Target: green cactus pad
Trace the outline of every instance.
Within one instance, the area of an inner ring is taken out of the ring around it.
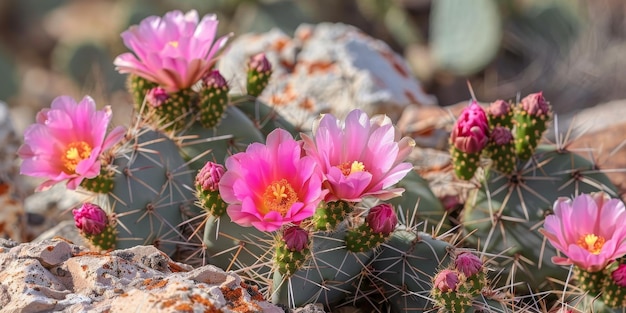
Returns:
[[[434,300],[436,307],[442,308],[451,313],[458,313],[465,312],[472,307],[473,300],[476,295],[471,292],[466,284],[464,276],[459,283],[456,290],[450,290],[446,292],[443,292],[435,288],[433,288],[431,292],[431,296]]]
[[[151,119],[166,130],[179,130],[185,127],[190,121],[193,104],[196,100],[197,95],[192,89],[182,89],[175,93],[169,94],[169,98],[161,105],[155,108],[149,105],[151,111],[156,114]]]
[[[228,86],[224,86],[221,88],[213,86],[209,86],[206,88],[202,89],[199,95],[198,103],[200,114],[199,116],[201,125],[206,128],[212,128],[217,126],[221,122],[223,114],[228,104]]]
[[[365,223],[354,229],[349,230],[346,235],[346,246],[349,251],[357,253],[359,252],[363,252],[374,249],[382,243],[389,237],[381,233],[374,233],[367,223],[366,221]]]
[[[404,224],[409,224],[414,225],[421,222],[426,222],[430,225],[436,225],[441,224],[444,231],[451,228],[451,222],[447,219],[443,220],[446,216],[446,212],[444,206],[430,188],[428,181],[423,178],[415,171],[411,171],[395,186],[406,189],[402,195],[389,200],[389,203],[395,206],[397,212],[402,212],[399,215],[405,219],[412,219],[417,216],[417,220],[404,221]]]
[[[260,72],[255,69],[250,69],[247,74],[247,79],[246,84],[247,90],[247,94],[254,97],[258,97],[263,91],[267,86],[272,73],[271,71],[264,72]]]
[[[114,186],[113,177],[114,173],[105,169],[102,169],[100,174],[95,177],[90,179],[86,179],[81,182],[80,186],[85,189],[95,193],[106,194],[113,190]]]
[[[452,162],[456,176],[460,179],[466,180],[470,180],[474,175],[479,166],[480,160],[480,154],[470,154],[460,151],[456,147],[452,146],[451,151]]]
[[[580,287],[583,290],[587,292],[591,295],[598,295],[602,290],[605,281],[610,279],[610,273],[608,278],[604,271],[590,272],[584,270],[576,266],[575,265],[573,277],[576,279],[576,285]]]
[[[515,170],[516,164],[516,155],[515,146],[513,140],[511,142],[501,145],[499,145],[494,142],[490,140],[489,144],[485,148],[485,153],[493,162],[493,167],[500,172],[506,174],[510,174]]]
[[[353,210],[352,204],[344,201],[328,202],[322,201],[314,213],[313,219],[314,229],[322,231],[328,231],[332,230],[343,220],[346,215]]]
[[[149,81],[139,76],[130,74],[127,79],[127,88],[132,97],[134,106],[137,112],[141,112],[141,108],[145,100],[145,97],[149,90],[157,86],[157,84]]]
[[[550,115],[544,114],[537,116],[532,116],[522,110],[521,111],[518,105],[515,110],[514,118],[516,126],[514,135],[515,141],[515,148],[519,159],[524,161],[529,159],[535,150],[547,128],[547,125],[550,119]]]
[[[101,233],[96,235],[91,234],[87,234],[81,233],[86,240],[97,250],[107,251],[108,250],[116,249],[117,231],[115,227],[108,223]]]
[[[272,131],[277,128],[285,129],[295,137],[299,136],[301,130],[288,121],[276,111],[276,109],[256,99],[252,100],[247,99],[250,97],[245,97],[233,100],[234,105],[248,116],[248,117],[261,132],[265,137]]]
[[[212,215],[216,217],[222,217],[226,212],[227,205],[220,196],[219,191],[215,191],[201,190],[198,187],[196,191],[196,196],[198,199],[198,206]]]

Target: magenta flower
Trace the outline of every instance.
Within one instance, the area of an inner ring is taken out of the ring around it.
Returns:
[[[434,279],[434,283],[433,284],[435,288],[443,292],[448,292],[456,290],[457,286],[459,285],[460,281],[459,273],[457,271],[448,269],[444,269],[437,274]]]
[[[37,187],[37,191],[41,191],[59,182],[67,180],[67,188],[74,190],[86,178],[95,178],[100,172],[100,155],[123,137],[125,131],[124,127],[117,127],[105,138],[106,133],[111,117],[111,110],[108,105],[102,110],[96,110],[95,102],[89,97],[83,98],[78,104],[71,97],[63,96],[54,99],[50,109],[43,109],[37,114],[36,123],[26,129],[24,137],[24,143],[17,152],[23,160],[20,171],[21,174],[37,177],[43,177],[49,179]]]
[[[566,257],[553,257],[552,261],[556,264],[563,265],[569,265],[573,264],[589,272],[594,272],[602,270],[610,263],[626,254],[626,210],[624,204],[618,199],[610,199],[606,193],[593,193],[591,194],[582,194],[571,200],[567,198],[559,198],[554,205],[554,214],[546,217],[544,224],[544,229],[540,230],[555,248],[563,253]]]
[[[83,232],[87,234],[94,235],[100,234],[104,229],[108,223],[108,219],[106,213],[97,205],[90,203],[84,203],[80,208],[72,210],[73,215],[75,222],[76,227]]]
[[[455,268],[460,272],[464,274],[468,278],[480,272],[482,268],[482,261],[475,255],[471,253],[467,252],[462,252],[456,256],[455,263]]]
[[[396,225],[398,221],[397,216],[392,205],[387,203],[383,203],[378,205],[371,208],[366,218],[368,224],[374,233],[381,233],[384,235],[388,235],[395,230]]]
[[[615,283],[617,285],[621,287],[626,287],[626,264],[620,264],[616,270],[615,270],[611,273],[611,277]]]
[[[457,120],[451,133],[451,142],[460,151],[471,154],[478,153],[487,145],[489,137],[489,129],[487,116],[483,108],[477,103],[477,102],[472,101],[470,105],[464,109]]]
[[[308,247],[309,241],[309,233],[300,227],[298,226],[290,226],[283,231],[283,239],[287,248],[291,251],[298,252],[303,250]]]
[[[141,21],[139,25],[133,25],[121,35],[125,44],[133,53],[128,52],[120,55],[113,61],[120,73],[131,73],[158,84],[169,92],[175,92],[179,90],[191,87],[210,71],[215,62],[214,56],[225,44],[229,36],[223,36],[215,41],[218,23],[215,15],[205,15],[200,22],[197,11],[193,10],[184,14],[180,11],[173,11],[166,13],[163,17],[151,16]]]
[[[276,129],[269,134],[266,141],[266,145],[255,143],[250,144],[246,151],[233,155],[226,160],[226,171],[219,183],[219,191],[224,201],[228,203],[227,212],[233,222],[243,226],[253,226],[262,231],[275,231],[285,224],[290,223],[297,223],[313,215],[316,208],[326,193],[322,189],[323,176],[315,160],[310,157],[302,155],[301,144],[293,139],[289,133],[282,129]]]
[[[325,187],[330,191],[325,201],[333,201],[340,200],[358,202],[365,196],[371,196],[384,200],[398,196],[405,190],[401,188],[388,189],[401,180],[413,167],[412,163],[404,162],[416,143],[409,137],[400,138],[400,134],[395,128],[388,117],[381,115],[376,116],[370,119],[364,111],[354,110],[348,114],[343,127],[333,115],[329,114],[324,115],[313,128],[314,138],[302,134],[306,154],[312,156],[319,164],[326,177]]]

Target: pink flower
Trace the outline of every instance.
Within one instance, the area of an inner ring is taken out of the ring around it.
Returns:
[[[617,285],[621,287],[626,287],[626,264],[620,264],[617,269],[612,272],[611,276],[616,285]]]
[[[530,94],[521,100],[521,106],[524,111],[528,112],[529,115],[536,116],[547,114],[549,113],[550,108],[548,103],[543,96],[541,91],[537,93]]]
[[[146,99],[147,103],[153,107],[159,107],[165,103],[169,98],[169,96],[167,92],[163,88],[159,87],[154,87],[148,91],[146,95]]]
[[[330,191],[325,201],[333,201],[340,200],[358,202],[365,196],[372,196],[382,200],[386,200],[400,195],[405,190],[401,188],[388,189],[401,180],[414,167],[411,163],[403,162],[412,150],[415,144],[411,138],[407,137],[400,139],[400,134],[394,127],[388,117],[381,115],[375,116],[370,119],[364,111],[354,110],[348,114],[343,128],[332,114],[325,114],[313,128],[314,138],[302,134],[306,154],[312,156],[319,164],[326,177],[325,187]]]
[[[125,131],[123,127],[117,127],[105,138],[107,128],[111,118],[111,110],[109,106],[97,112],[95,102],[89,97],[83,98],[78,104],[71,97],[63,96],[54,99],[50,109],[43,109],[37,115],[36,122],[25,130],[24,143],[17,152],[23,160],[20,173],[31,176],[44,177],[48,179],[38,187],[37,191],[43,190],[59,182],[67,180],[67,188],[74,190],[86,178],[95,178],[100,172],[100,155],[123,137]]]
[[[237,153],[226,160],[226,171],[219,183],[219,191],[224,201],[228,203],[227,212],[233,222],[243,226],[253,226],[262,231],[275,231],[285,224],[299,222],[313,215],[314,211],[326,193],[322,189],[323,176],[314,158],[303,156],[300,143],[294,140],[288,132],[282,129],[276,129],[269,134],[265,145],[258,143],[253,143],[249,145],[245,152]]]
[[[606,193],[594,193],[590,194],[582,194],[571,200],[567,198],[559,198],[554,205],[554,214],[546,217],[544,224],[544,229],[540,230],[555,248],[568,257],[553,257],[552,260],[555,264],[564,265],[574,264],[584,270],[594,272],[602,270],[610,263],[626,254],[626,210],[624,204],[618,199],[610,199]]]
[[[218,22],[215,15],[205,15],[199,23],[197,11],[193,10],[185,14],[180,11],[173,11],[166,13],[164,17],[151,16],[145,19],[138,25],[133,25],[121,35],[125,44],[134,54],[128,52],[120,55],[113,61],[120,73],[132,73],[158,84],[169,92],[175,92],[181,89],[189,88],[209,72],[215,62],[214,55],[225,45],[228,35],[215,40]]]
[[[309,235],[307,231],[298,226],[292,226],[287,228],[283,232],[283,239],[285,243],[287,248],[292,251],[299,252],[303,250],[308,247],[309,241]]]
[[[97,205],[90,203],[84,203],[79,209],[75,209],[72,211],[74,218],[76,227],[83,232],[87,234],[96,235],[101,233],[104,229],[108,222],[107,214]]]
[[[491,115],[495,117],[500,117],[505,116],[509,113],[511,109],[511,105],[507,102],[503,100],[499,99],[491,103],[488,109],[490,115]]]
[[[368,224],[374,233],[381,233],[387,235],[394,231],[398,220],[393,207],[391,204],[384,203],[378,205],[371,208],[366,218]]]
[[[443,292],[455,291],[460,281],[459,274],[457,271],[452,270],[448,269],[444,269],[437,274],[434,279],[434,283],[433,284],[435,288]]]
[[[451,142],[460,151],[471,154],[478,153],[487,145],[489,137],[489,129],[487,116],[483,108],[476,102],[472,101],[470,105],[464,109],[454,125],[454,128],[451,134]]]
[[[224,174],[224,167],[220,164],[219,164],[210,161],[205,164],[196,177],[195,184],[205,191],[217,191],[219,187],[219,182]]]
[[[482,261],[475,255],[468,252],[464,252],[457,255],[455,261],[455,266],[458,271],[464,274],[468,278],[480,272],[482,267]]]

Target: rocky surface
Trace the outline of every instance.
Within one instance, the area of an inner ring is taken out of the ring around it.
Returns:
[[[283,309],[266,302],[255,287],[246,284],[235,273],[228,273],[209,265],[194,269],[188,265],[177,263],[152,246],[138,246],[130,249],[113,251],[108,253],[91,252],[85,248],[57,238],[36,243],[19,244],[0,238],[0,312],[49,312],[53,311],[76,312],[256,312],[283,313]]]
[[[396,120],[407,106],[435,106],[437,100],[424,92],[404,59],[393,51],[386,43],[371,37],[352,26],[339,23],[322,23],[317,25],[303,24],[296,29],[293,38],[277,29],[261,34],[244,34],[229,44],[227,49],[220,58],[218,66],[223,76],[230,80],[231,90],[239,93],[245,86],[247,62],[251,56],[264,51],[274,70],[269,85],[259,97],[262,101],[274,107],[289,120],[298,126],[308,130],[312,124],[312,120],[322,113],[333,113],[340,118],[357,107],[369,113],[384,113]]]

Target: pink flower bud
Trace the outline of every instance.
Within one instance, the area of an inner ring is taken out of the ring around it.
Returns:
[[[81,207],[72,211],[74,218],[76,227],[83,232],[87,234],[97,235],[101,233],[104,229],[108,222],[107,216],[105,212],[97,205],[90,203],[84,203]]]
[[[626,287],[626,264],[620,264],[616,270],[611,273],[611,276],[613,280],[618,286],[622,287]]]
[[[548,114],[549,110],[549,106],[542,94],[542,92],[537,92],[539,93],[534,93],[527,96],[521,100],[521,106],[524,111],[528,112],[528,114],[533,116],[537,116],[545,114]]]
[[[497,126],[495,126],[491,133],[491,137],[493,142],[498,145],[504,145],[509,143],[513,140],[513,136],[510,129],[505,127]]]
[[[487,116],[483,108],[474,101],[469,106],[465,108],[457,120],[451,135],[452,142],[457,149],[463,152],[472,154],[480,152],[485,147],[488,142],[489,136],[489,130]]]
[[[503,100],[497,100],[493,102],[489,106],[488,110],[490,115],[492,116],[499,117],[507,115],[510,111],[511,109],[511,105],[507,102]]]
[[[160,87],[155,87],[151,89],[150,89],[146,95],[146,99],[147,103],[151,105],[153,107],[159,107],[165,103],[169,98],[169,96],[165,89]]]
[[[437,274],[434,280],[434,288],[435,288],[443,292],[447,292],[456,290],[457,286],[459,283],[459,273],[453,270],[448,269],[444,269]]]
[[[205,191],[217,191],[219,188],[219,182],[225,171],[223,166],[220,164],[208,161],[204,166],[199,172],[196,177],[195,181],[196,185],[200,187]]]
[[[392,205],[390,204],[385,203],[372,207],[369,211],[366,220],[368,224],[374,233],[382,233],[383,235],[387,235],[394,231],[395,228],[398,221],[396,214]]]
[[[299,252],[307,248],[309,241],[309,236],[308,232],[298,226],[292,226],[287,228],[283,232],[283,239],[288,249],[295,252]]]
[[[203,77],[202,82],[204,86],[210,88],[221,89],[225,87],[228,87],[228,84],[226,80],[221,74],[218,70],[213,70]]]
[[[475,255],[471,253],[467,252],[462,253],[458,254],[455,260],[455,266],[458,271],[464,274],[468,278],[480,272],[482,267],[482,261]]]
[[[260,53],[255,55],[250,58],[249,67],[251,69],[253,69],[260,73],[265,72],[269,72],[273,69],[272,68],[271,64],[266,57],[265,53]]]

